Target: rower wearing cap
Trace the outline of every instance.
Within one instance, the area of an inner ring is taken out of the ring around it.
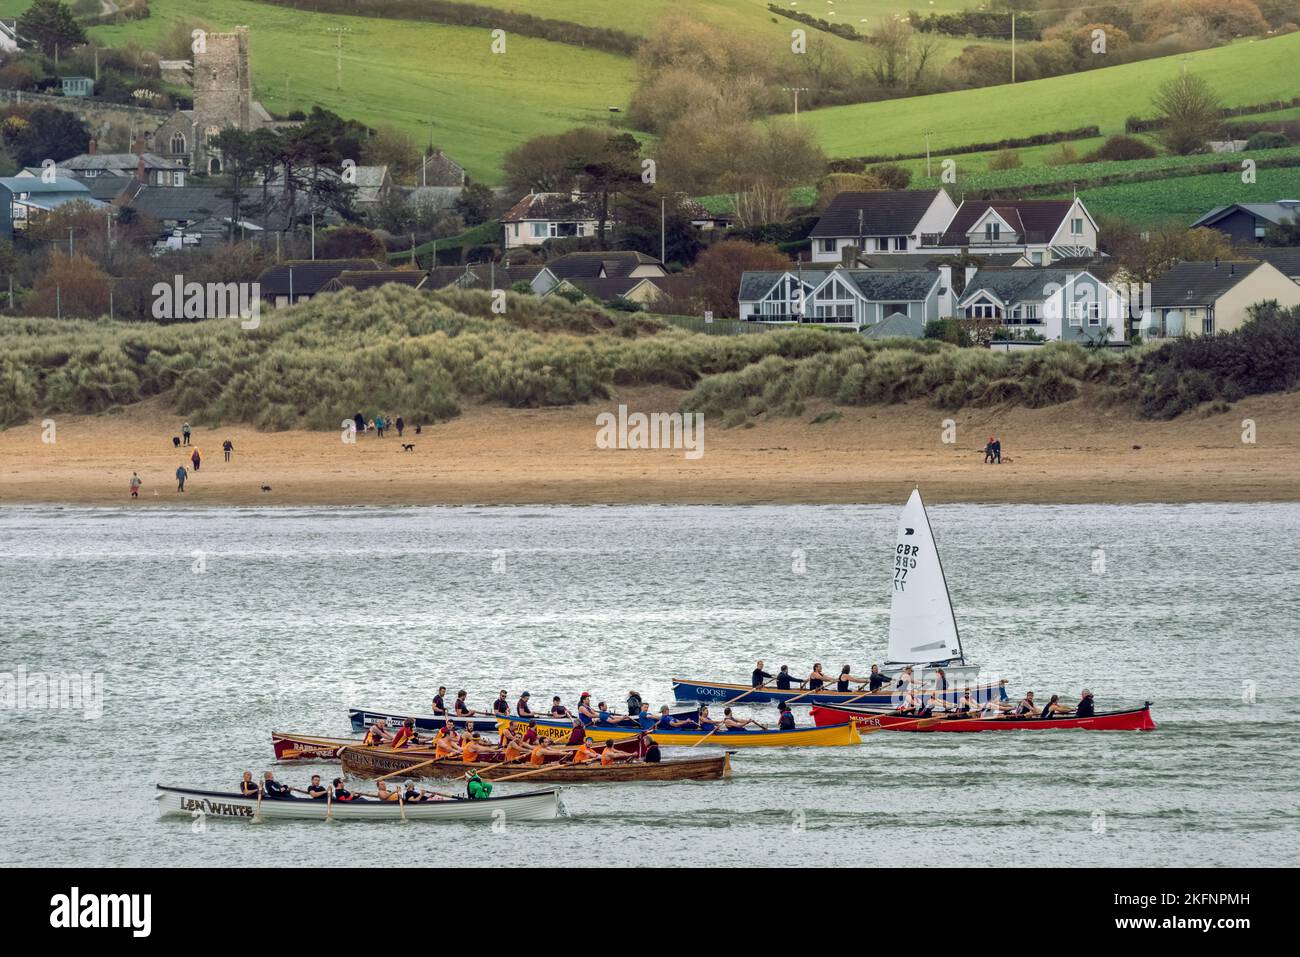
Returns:
[[[508,716],[509,712],[508,694],[506,690],[502,689],[499,693],[497,698],[492,704],[493,713],[499,716]]]
[[[1095,715],[1095,705],[1093,693],[1086,688],[1081,691],[1081,697],[1075,713],[1077,717],[1091,717]]]
[[[419,790],[414,783],[408,781],[403,796],[404,803],[419,803],[426,800],[424,793]]]
[[[577,764],[587,763],[596,760],[600,755],[592,746],[594,742],[592,738],[588,736],[581,741],[573,752],[572,763]]]
[[[521,695],[516,704],[516,715],[528,718],[535,717],[529,706],[530,692],[524,691]]]
[[[590,700],[591,696],[589,692],[583,692],[580,697],[578,708],[578,715],[584,726],[588,726],[592,724],[597,723],[600,719],[599,714],[591,706]]]
[[[493,787],[491,783],[481,779],[477,772],[473,771],[466,774],[467,788],[467,795],[470,800],[480,800],[489,798],[492,792]]]
[[[479,755],[488,750],[480,738],[479,733],[473,733],[468,739],[464,741],[461,749],[462,759],[465,763],[473,763],[479,759]]]
[[[447,691],[446,686],[440,686],[432,700],[432,711],[434,715],[440,716],[444,716],[448,714],[444,697]]]
[[[779,716],[778,721],[778,730],[787,731],[794,730],[796,726],[794,717],[789,705],[785,702],[778,702],[778,709]]]

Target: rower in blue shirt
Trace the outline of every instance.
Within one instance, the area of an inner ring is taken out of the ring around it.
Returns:
[[[668,705],[663,705],[660,710],[660,715],[656,726],[661,730],[671,730],[685,727],[693,723],[686,720],[678,720],[673,718]]]

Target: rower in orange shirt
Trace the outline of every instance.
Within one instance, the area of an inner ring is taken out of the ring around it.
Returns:
[[[575,764],[587,763],[596,760],[599,756],[598,752],[592,748],[593,740],[590,736],[581,741],[573,753],[572,761]]]
[[[440,731],[434,746],[435,758],[450,758],[460,753],[461,749],[452,736],[447,735]]]

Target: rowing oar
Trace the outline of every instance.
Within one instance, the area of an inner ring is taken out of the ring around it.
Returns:
[[[559,766],[563,766],[563,762],[553,762],[549,764],[543,764],[542,766],[496,779],[490,783],[495,784],[532,775],[547,770],[552,770]],[[578,766],[592,763],[601,759],[597,757],[581,762],[577,762],[567,766]]]
[[[887,726],[881,725],[864,729],[858,728],[858,734],[867,734],[887,730],[894,730],[911,725],[915,725],[919,728],[924,727],[930,727],[945,720],[943,717],[927,717],[899,723]]]

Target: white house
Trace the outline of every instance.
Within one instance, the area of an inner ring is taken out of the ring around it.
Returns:
[[[813,262],[840,262],[845,248],[852,247],[863,253],[883,254],[917,252],[927,238],[933,243],[944,232],[957,210],[957,206],[943,189],[923,190],[842,191],[833,198],[810,234]]]
[[[963,202],[937,241],[937,246],[954,253],[967,252],[971,254],[1016,252],[1022,254],[1035,266],[1048,266],[1061,259],[1091,258],[1098,253],[1098,225],[1078,197],[1071,200],[1003,200]]]
[[[829,324],[864,330],[891,318],[901,316],[922,328],[926,322],[940,317],[941,276],[938,272],[847,269],[838,267],[828,270],[747,271],[743,274],[739,294],[739,315],[742,320],[775,323],[804,323]]]
[[[502,218],[505,249],[541,245],[549,239],[568,237],[588,237],[597,235],[599,220],[594,199],[574,190],[570,193],[531,193],[519,200]]]
[[[1011,330],[1037,334],[1050,341],[1123,342],[1129,310],[1128,300],[1123,294],[1087,271],[1058,268],[1022,268],[980,269],[968,283],[958,304],[958,313],[962,318],[996,320]]]

